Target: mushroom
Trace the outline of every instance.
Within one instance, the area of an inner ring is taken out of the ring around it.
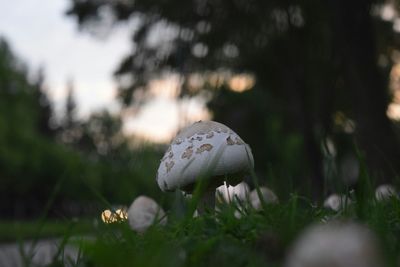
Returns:
[[[247,201],[249,197],[249,193],[250,189],[248,184],[245,182],[241,182],[235,186],[227,185],[225,182],[224,185],[220,186],[216,189],[216,198],[218,203],[236,203],[236,208],[234,212],[234,216],[239,219],[241,218],[244,211],[243,207],[247,207]],[[215,211],[220,211],[219,207],[215,207]]]
[[[233,201],[237,200],[242,201],[246,201],[248,198],[250,189],[248,184],[246,182],[242,182],[234,186],[228,185],[225,183],[224,185],[220,186],[216,189],[216,197],[219,202],[231,203]]]
[[[117,208],[112,208],[112,210],[107,209],[102,212],[101,214],[101,218],[103,222],[108,224],[117,222],[126,221],[127,219],[127,214],[126,207],[121,207]]]
[[[166,224],[167,220],[164,210],[158,205],[156,201],[146,196],[140,196],[135,199],[131,205],[128,210],[128,221],[131,228],[136,231],[140,233],[144,232],[152,225],[159,222],[162,226]]]
[[[261,210],[262,208],[262,202],[266,204],[275,204],[279,202],[278,198],[274,192],[268,188],[266,187],[260,187],[259,189],[261,196],[262,200],[261,202],[257,189],[254,189],[250,194],[250,202],[253,208],[257,210]]]
[[[378,186],[375,191],[375,198],[379,201],[385,201],[389,199],[394,197],[396,198],[398,197],[397,194],[396,190],[394,186],[389,184],[383,184],[379,186]]]
[[[326,224],[320,224],[314,225],[305,230],[291,248],[286,259],[286,267],[378,267],[383,266],[379,248],[375,235],[366,227],[362,225],[354,223],[333,221]]]
[[[328,209],[335,210],[333,211],[338,211],[346,207],[352,203],[351,199],[345,195],[331,194],[324,202],[323,206]]]
[[[199,181],[206,186],[202,193],[198,208],[200,213],[203,212],[205,207],[214,209],[215,201],[215,189],[225,181],[229,184],[235,185],[242,181],[245,174],[249,172],[254,166],[254,162],[250,147],[234,132],[226,126],[220,123],[212,121],[199,121],[183,129],[175,138],[165,153],[159,166],[156,179],[159,186],[162,191],[172,191],[179,189],[191,194]]]

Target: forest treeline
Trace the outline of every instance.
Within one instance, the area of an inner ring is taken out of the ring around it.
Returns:
[[[156,147],[143,147],[134,151],[129,148],[126,137],[120,136],[121,120],[107,111],[103,111],[92,114],[87,120],[78,120],[75,114],[76,108],[71,89],[61,118],[55,118],[54,107],[46,94],[44,78],[41,70],[34,75],[29,71],[23,61],[15,56],[5,40],[1,38],[0,43],[0,210],[1,218],[37,218],[45,215],[61,217],[98,213],[99,209],[108,203],[101,203],[102,197],[111,203],[129,203],[136,195],[144,192],[155,197],[156,187],[153,183],[156,166],[161,153]]]

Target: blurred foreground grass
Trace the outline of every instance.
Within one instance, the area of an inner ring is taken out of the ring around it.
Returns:
[[[263,211],[244,209],[240,218],[234,217],[238,210],[235,205],[225,205],[217,212],[209,211],[205,215],[193,218],[190,211],[183,205],[175,205],[168,212],[168,224],[164,227],[154,225],[141,235],[131,230],[127,222],[107,224],[86,219],[75,222],[45,222],[39,235],[36,231],[38,224],[2,222],[0,226],[0,240],[12,240],[16,237],[23,238],[53,236],[66,240],[65,244],[75,246],[79,254],[76,260],[67,262],[69,266],[228,266],[282,266],[286,254],[294,240],[308,225],[334,220],[354,221],[367,225],[378,237],[386,262],[385,266],[398,266],[400,247],[400,201],[396,198],[383,202],[378,202],[367,194],[363,200],[358,199],[346,209],[336,212],[314,205],[307,199],[294,195],[285,203],[265,206]],[[59,259],[58,264],[62,266],[66,263]]]
[[[43,222],[37,221],[0,221],[0,243],[11,242],[16,242],[20,240],[27,240],[59,237],[68,234],[72,235],[87,234],[91,233],[93,229],[92,221],[88,219],[80,219],[79,221],[69,220],[56,220],[47,220]]]

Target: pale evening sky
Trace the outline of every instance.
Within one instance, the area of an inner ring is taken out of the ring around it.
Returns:
[[[76,23],[73,19],[64,15],[70,3],[68,0],[15,0],[11,1],[3,1],[0,10],[0,36],[4,36],[20,59],[28,64],[30,70],[35,71],[40,67],[44,67],[47,87],[49,96],[54,102],[57,109],[61,108],[65,100],[67,80],[73,80],[78,107],[79,117],[85,117],[91,112],[105,107],[113,111],[119,110],[119,105],[115,99],[116,87],[111,74],[116,68],[123,56],[129,53],[131,48],[129,26],[123,25],[113,28],[108,37],[100,40],[85,32],[79,32]],[[180,108],[172,98],[162,96],[153,100],[140,112],[136,118],[128,118],[125,128],[129,131],[155,141],[167,141],[176,129]],[[200,114],[205,114],[203,103],[199,101],[191,101],[185,104],[186,109],[190,109],[196,119],[202,118]]]
[[[91,111],[105,106],[116,109],[117,104],[113,99],[115,92],[115,86],[112,80],[112,72],[116,67],[120,59],[129,52],[130,47],[128,29],[123,27],[115,28],[106,40],[98,40],[86,33],[78,32],[76,23],[71,18],[67,18],[64,14],[69,4],[69,0],[14,0],[12,1],[3,1],[0,10],[0,34],[6,38],[14,51],[33,71],[43,66],[45,70],[46,80],[51,98],[59,107],[65,98],[65,88],[68,80],[72,79],[75,86],[80,116],[85,116]]]

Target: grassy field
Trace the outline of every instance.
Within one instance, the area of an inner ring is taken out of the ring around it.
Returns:
[[[0,243],[17,242],[17,241],[38,239],[59,237],[66,234],[71,235],[88,234],[92,232],[93,230],[92,222],[88,219],[72,220],[56,220],[52,220],[38,221],[0,221]]]
[[[230,266],[282,266],[288,250],[295,239],[309,225],[335,220],[346,221],[354,221],[368,226],[378,237],[385,260],[385,266],[398,266],[400,247],[400,202],[396,197],[380,203],[368,194],[354,195],[353,204],[341,211],[336,212],[314,205],[307,199],[294,195],[286,202],[274,205],[266,205],[262,211],[256,211],[252,209],[242,209],[240,218],[235,217],[235,212],[239,209],[234,205],[224,205],[219,212],[209,211],[201,216],[193,218],[188,206],[177,204],[168,212],[168,223],[165,227],[155,225],[141,235],[131,230],[127,222],[107,224],[85,220],[73,222],[46,222],[41,226],[30,223],[10,223],[4,222],[0,224],[0,240],[12,240],[16,237],[20,239],[34,237],[58,236],[80,249],[78,260],[73,262],[72,266]],[[72,238],[83,234],[95,238],[81,239]],[[57,264],[64,265],[62,260]]]

